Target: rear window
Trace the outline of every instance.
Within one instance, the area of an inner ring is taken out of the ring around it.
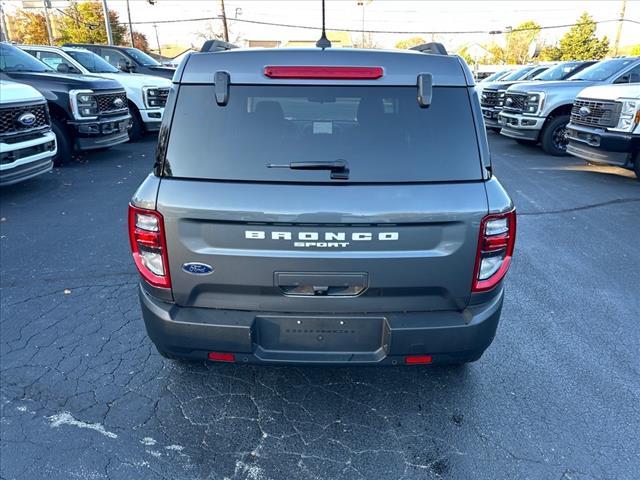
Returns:
[[[178,95],[166,157],[167,171],[174,177],[220,180],[282,182],[345,182],[330,179],[331,172],[324,170],[295,170],[287,168],[270,168],[269,164],[288,165],[293,162],[333,162],[339,160],[346,162],[350,171],[348,182],[378,183],[477,180],[482,178],[477,139],[467,89],[452,87],[434,87],[431,107],[423,109],[418,106],[416,87],[342,86],[276,86],[232,85],[227,106],[216,105],[213,86],[182,85]]]

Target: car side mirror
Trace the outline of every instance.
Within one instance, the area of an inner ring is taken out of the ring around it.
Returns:
[[[63,63],[59,63],[56,68],[57,72],[62,73],[69,73],[71,72],[71,68],[69,64],[62,62]]]
[[[117,63],[117,68],[123,72],[125,72],[130,73],[135,71],[135,66],[132,62],[123,60],[119,60]]]

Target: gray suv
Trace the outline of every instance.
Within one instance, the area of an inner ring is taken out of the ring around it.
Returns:
[[[492,172],[480,105],[469,67],[456,55],[341,49],[296,49],[224,50],[215,46],[187,57],[176,72],[160,130],[155,168],[132,197],[129,209],[129,232],[134,261],[141,275],[139,294],[147,332],[162,356],[244,363],[314,364],[418,364],[461,363],[477,360],[493,340],[503,304],[503,280],[511,262],[515,240],[516,218],[513,203]]]

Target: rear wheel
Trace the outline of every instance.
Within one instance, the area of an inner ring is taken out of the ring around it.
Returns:
[[[543,151],[548,154],[555,156],[563,156],[567,155],[566,148],[568,141],[566,135],[566,127],[570,119],[569,115],[560,115],[550,120],[545,127],[541,135],[541,143]]]
[[[63,120],[56,118],[52,118],[51,123],[51,127],[56,136],[57,148],[57,152],[53,159],[54,166],[59,166],[66,162],[70,161],[73,148],[69,132],[64,123]]]

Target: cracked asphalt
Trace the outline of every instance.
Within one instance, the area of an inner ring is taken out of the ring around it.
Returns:
[[[515,260],[508,276],[506,302],[496,340],[480,361],[462,368],[293,368],[176,363],[159,357],[144,331],[136,293],[137,276],[130,258],[126,229],[126,208],[129,197],[152,166],[155,138],[88,155],[50,174],[0,191],[1,322],[0,327],[0,479],[222,479],[244,480],[295,479],[636,479],[640,460],[640,184],[625,170],[590,167],[575,159],[546,157],[539,150],[490,134],[495,171],[513,197],[520,215]]]

